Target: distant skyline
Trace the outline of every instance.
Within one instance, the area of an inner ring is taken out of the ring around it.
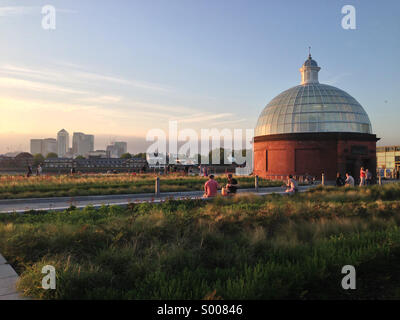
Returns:
[[[320,68],[320,82],[332,85],[344,90],[357,99],[369,115],[373,130],[381,140],[378,145],[399,145],[400,93],[400,40],[400,1],[324,1],[316,0],[294,1],[251,1],[231,0],[214,1],[176,0],[132,1],[78,0],[60,1],[23,0],[19,1],[3,0],[0,6],[0,154],[19,150],[28,151],[30,138],[55,138],[58,131],[65,127],[69,133],[84,131],[95,135],[95,149],[101,149],[113,140],[128,141],[128,152],[136,153],[144,150],[148,144],[144,138],[148,130],[155,128],[167,130],[169,120],[178,120],[179,129],[222,128],[254,128],[260,113],[268,102],[281,92],[300,83],[300,68],[308,54],[308,45]],[[346,3],[356,7],[357,30],[344,30],[341,26],[341,9]],[[56,30],[43,30],[41,8],[49,3],[57,9]]]

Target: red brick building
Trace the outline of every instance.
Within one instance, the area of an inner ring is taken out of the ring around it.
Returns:
[[[344,91],[332,86],[318,83],[318,73],[320,68],[310,55],[301,68],[302,80],[300,85],[286,90],[276,97],[265,107],[260,116],[255,130],[254,147],[254,173],[265,178],[279,179],[290,174],[301,176],[307,174],[320,177],[323,172],[328,180],[334,180],[338,171],[343,175],[348,172],[357,178],[361,166],[369,169],[374,175],[376,171],[376,135],[372,134],[372,129],[368,116],[362,107],[354,98]]]

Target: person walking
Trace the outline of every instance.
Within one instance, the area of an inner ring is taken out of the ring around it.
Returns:
[[[214,180],[214,175],[210,175],[209,178],[209,180],[205,183],[204,188],[205,192],[203,197],[206,198],[215,197],[217,194],[217,190],[219,187],[219,186],[218,182]]]
[[[361,167],[360,172],[360,186],[364,186],[365,185],[366,175],[366,170],[365,172],[364,167]]]
[[[346,173],[346,177],[345,184],[346,187],[353,187],[355,186],[355,182],[353,177],[348,173]]]
[[[32,170],[31,166],[28,165],[27,170],[27,175],[25,175],[29,178],[32,174]]]

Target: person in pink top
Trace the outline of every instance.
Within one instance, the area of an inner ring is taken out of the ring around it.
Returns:
[[[366,177],[366,173],[363,166],[362,168],[361,166],[360,173],[360,186],[364,186],[365,184]]]
[[[214,175],[210,175],[209,178],[209,180],[205,183],[204,188],[205,192],[204,196],[205,198],[214,197],[217,195],[217,190],[219,187],[218,183],[214,180]]]

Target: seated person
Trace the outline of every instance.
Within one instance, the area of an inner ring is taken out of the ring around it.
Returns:
[[[372,173],[368,170],[370,169],[366,169],[366,184],[368,185],[372,185]]]
[[[204,187],[205,193],[203,197],[207,198],[211,197],[215,197],[217,194],[217,190],[219,187],[218,183],[214,180],[214,175],[210,175],[209,178],[209,180],[205,183]]]
[[[340,173],[337,173],[336,184],[337,187],[340,187],[344,185],[345,183]]]
[[[232,177],[232,174],[228,174],[228,182],[226,186],[226,188],[228,195],[235,194],[236,194],[237,190],[239,186],[237,181],[236,179]]]
[[[286,185],[286,189],[287,188],[285,192],[288,194],[293,194],[297,192],[298,190],[298,186],[297,181],[292,177],[294,176],[290,175],[288,177],[288,181]]]
[[[355,186],[355,182],[353,177],[348,173],[346,173],[346,177],[345,184],[346,187],[353,187]]]

